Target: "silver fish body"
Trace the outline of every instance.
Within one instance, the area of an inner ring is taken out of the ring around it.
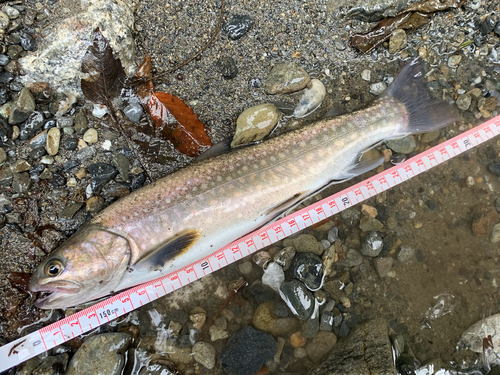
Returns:
[[[418,75],[418,63],[402,72],[411,78],[396,78],[395,89],[366,109],[336,118],[324,120],[267,141],[193,164],[132,193],[104,210],[48,257],[33,275],[31,282],[31,290],[51,293],[36,302],[39,308],[60,308],[78,304],[160,277],[204,257],[273,219],[284,211],[334,180],[343,180],[379,164],[377,159],[359,167],[360,155],[375,144],[387,139],[396,138],[413,132],[430,131],[440,128],[452,121],[448,108],[436,107],[432,118],[425,125],[414,119],[422,110],[420,103],[415,110],[406,97],[395,91]],[[423,104],[436,103],[429,96]],[[403,92],[412,97],[414,93]]]

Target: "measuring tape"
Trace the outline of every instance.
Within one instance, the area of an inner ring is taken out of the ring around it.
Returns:
[[[17,340],[0,347],[0,373],[71,339],[111,321],[201,278],[259,250],[285,238],[393,187],[462,153],[500,134],[500,115],[478,126],[380,173],[372,177],[265,226],[253,232],[206,257],[181,269],[153,281],[145,283],[118,294]]]

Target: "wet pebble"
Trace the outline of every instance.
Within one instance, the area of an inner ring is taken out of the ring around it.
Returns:
[[[350,329],[346,322],[344,322],[346,321],[342,322],[340,326],[338,335],[341,337],[346,337],[349,335]]]
[[[489,15],[480,23],[479,28],[479,32],[480,30],[481,34],[486,35],[493,31],[495,27],[496,23],[495,19]]]
[[[81,149],[75,154],[76,159],[82,162],[83,162],[93,157],[95,153],[95,151],[93,147],[86,147]]]
[[[306,351],[313,362],[318,362],[324,355],[330,351],[337,341],[337,337],[334,333],[325,331],[319,331],[306,346]]]
[[[281,266],[274,262],[270,262],[266,268],[264,269],[264,273],[262,277],[262,283],[270,287],[275,291],[278,292],[285,279],[285,275]]]
[[[66,136],[62,138],[61,145],[65,150],[69,150],[71,151],[76,149],[78,145],[78,140],[76,137],[70,136]]]
[[[79,202],[75,202],[68,204],[61,212],[59,216],[60,218],[69,220],[73,218],[74,216],[80,209],[83,205],[83,203]]]
[[[361,77],[362,79],[368,82],[370,82],[371,78],[371,71],[367,69],[366,69],[362,71]]]
[[[9,83],[14,80],[14,75],[11,73],[7,71],[4,71],[0,73],[0,83]]]
[[[225,79],[232,79],[236,77],[238,73],[238,68],[237,68],[235,60],[231,57],[222,57],[222,58],[218,60],[216,64],[220,71],[222,75]]]
[[[23,88],[18,98],[14,103],[9,118],[9,124],[13,125],[21,123],[27,120],[30,115],[34,112],[35,108],[35,101],[33,96],[28,88]]]
[[[274,262],[282,266],[284,271],[288,270],[292,263],[293,258],[295,257],[296,251],[294,247],[292,246],[287,246],[279,251],[273,258]]]
[[[393,264],[393,258],[391,257],[383,257],[379,258],[376,258],[374,261],[376,271],[380,278],[382,278],[386,277],[388,273],[391,269]]]
[[[496,243],[500,241],[500,223],[496,223],[492,228],[490,235],[490,242],[492,243]]]
[[[316,79],[312,79],[306,88],[303,92],[301,97],[294,111],[294,117],[301,118],[306,116],[315,110],[319,106],[320,106],[326,94],[326,90],[324,84],[320,80]]]
[[[139,122],[142,116],[143,112],[143,107],[138,103],[132,103],[125,107],[123,111],[123,112],[127,118],[134,122]]]
[[[246,15],[234,15],[230,20],[224,27],[224,29],[228,36],[232,40],[236,40],[240,38],[248,32],[252,26],[254,22],[250,16]]]
[[[17,173],[28,171],[32,168],[32,165],[27,161],[23,159],[18,159],[18,160],[14,162],[11,166],[11,168],[12,172]]]
[[[456,68],[460,63],[462,56],[460,55],[453,55],[448,58],[448,66],[451,68]]]
[[[370,231],[364,239],[361,250],[361,252],[364,256],[375,257],[379,255],[383,248],[384,243],[380,234],[376,231]]]
[[[321,259],[317,256],[311,253],[301,253],[294,258],[292,269],[292,276],[297,279],[301,281],[305,284],[307,288],[313,290],[319,288],[321,281],[323,273],[323,264]]]
[[[379,231],[383,228],[383,224],[377,219],[372,217],[368,217],[364,216],[366,217],[361,218],[359,228],[364,232],[377,231]]]
[[[315,316],[310,318],[306,320],[303,324],[301,328],[301,332],[303,336],[304,337],[310,339],[314,337],[317,333],[319,330],[319,324],[320,324],[318,315]]]
[[[0,89],[0,105],[2,105],[6,103],[9,98],[9,94],[6,88],[2,87]]]
[[[48,131],[46,130],[44,130],[44,131],[38,134],[29,141],[29,144],[32,149],[39,148],[37,147],[42,147],[46,146],[47,142],[47,135]]]
[[[458,108],[464,111],[468,110],[471,104],[472,99],[470,95],[466,94],[462,94],[460,95],[459,95],[456,101],[456,104]]]
[[[99,196],[92,196],[87,200],[86,205],[86,211],[92,213],[97,213],[101,211],[105,206],[105,202],[103,198]]]
[[[346,44],[344,40],[340,38],[335,38],[334,41],[335,48],[340,51],[344,51],[346,48]]]
[[[272,104],[261,104],[250,108],[249,108],[242,112],[237,119],[236,130],[235,134],[231,143],[231,147],[235,147],[241,145],[246,144],[264,139],[274,128],[280,119],[281,115],[278,109]]]
[[[13,129],[6,121],[1,118],[0,119],[0,146],[6,146],[8,141],[10,140],[13,134]]]
[[[238,270],[244,275],[251,273],[252,269],[252,264],[250,261],[246,261],[242,263],[239,263],[238,266]]]
[[[12,187],[14,191],[20,194],[22,194],[28,192],[31,186],[31,181],[30,176],[28,173],[24,172],[22,173],[15,173],[13,174]]]
[[[9,17],[8,16],[5,12],[1,11],[0,12],[0,30],[5,30],[8,28],[10,21]]]
[[[30,115],[25,122],[21,124],[20,129],[20,139],[25,140],[30,138],[34,136],[37,132],[43,128],[44,120],[43,114],[37,111],[30,114]]]
[[[497,106],[498,104],[498,100],[497,98],[493,96],[489,96],[488,98],[481,97],[478,101],[478,109],[481,111],[490,111],[494,110]]]
[[[411,247],[406,245],[402,245],[397,255],[398,261],[403,262],[401,263],[406,262],[412,258],[415,254],[415,250]]]
[[[54,128],[49,129],[47,134],[46,149],[48,154],[53,156],[57,154],[59,150],[60,141],[61,133],[60,135],[60,130],[58,128],[54,127]]]
[[[258,252],[252,256],[252,261],[260,267],[265,269],[269,263],[271,259],[270,254],[266,251],[260,251]]]
[[[301,234],[292,238],[287,238],[282,242],[285,247],[289,246],[293,246],[297,252],[307,252],[312,253],[317,255],[321,255],[324,251],[323,246],[313,235],[307,234]]]
[[[280,288],[280,295],[289,308],[295,316],[302,320],[308,319],[311,315],[314,309],[314,300],[313,296],[303,283],[297,280],[292,279],[283,283]]]
[[[33,51],[35,48],[35,39],[30,35],[26,33],[21,33],[20,38],[20,44],[22,48],[26,51]]]
[[[320,321],[319,330],[324,331],[332,331],[334,322],[334,315],[332,311],[325,311],[321,314]]]
[[[49,356],[43,360],[43,361],[35,370],[29,374],[33,375],[53,375],[62,373],[66,373],[65,372],[68,362],[69,357],[67,353],[63,353],[52,356]],[[25,374],[22,370],[20,374]]]
[[[389,53],[393,54],[398,52],[407,46],[407,37],[406,32],[402,29],[396,29],[391,35],[389,41]]]
[[[214,347],[210,343],[199,341],[193,345],[192,350],[194,360],[209,370],[214,368],[215,364],[216,351]]]
[[[286,64],[282,63],[274,66],[268,76],[264,85],[265,91],[269,94],[281,94],[293,92],[303,89],[310,82],[310,78],[307,72],[303,69],[292,63]]]
[[[76,115],[74,121],[74,128],[75,132],[79,135],[83,135],[86,131],[88,127],[87,126],[87,121],[86,116],[84,110],[80,110]]]
[[[7,167],[4,167],[0,169],[0,185],[10,185],[12,181],[13,178],[13,174],[11,170]]]
[[[274,313],[277,317],[282,318],[287,318],[289,315],[290,310],[288,308],[286,304],[282,301],[278,301],[275,305],[274,309]]]
[[[206,313],[201,312],[197,312],[199,313],[196,313],[189,315],[189,318],[193,324],[193,328],[199,330],[202,328],[206,321]]]
[[[328,241],[331,243],[333,243],[337,240],[339,231],[338,228],[339,227],[332,227],[329,231],[327,237]]]
[[[86,131],[83,136],[83,139],[86,143],[91,144],[96,143],[98,140],[98,133],[96,129],[92,128],[91,128],[87,130]]]
[[[272,336],[256,329],[250,326],[247,326],[240,331],[235,333],[228,341],[222,350],[219,360],[225,372],[231,375],[253,375],[259,372],[266,362],[273,358],[277,350],[277,342]]]
[[[371,93],[378,96],[384,93],[387,88],[387,85],[383,82],[378,82],[370,85],[370,93]]]
[[[6,151],[2,148],[0,148],[0,165],[4,163],[7,159],[7,155]]]
[[[129,173],[130,163],[127,157],[121,153],[115,153],[113,157],[113,159],[118,169],[118,171],[123,181],[128,181],[129,177]]]
[[[229,332],[214,325],[213,325],[209,328],[210,340],[213,341],[222,340],[228,338],[229,336]]]
[[[92,183],[91,184],[93,190],[95,191],[99,190],[103,187],[110,181],[114,179],[119,172],[112,166],[108,164],[102,163],[95,163],[97,164],[92,164],[87,167],[87,169],[90,174]]]
[[[388,148],[397,153],[404,154],[408,154],[415,150],[416,144],[413,135],[409,135],[407,136],[402,138],[385,141]]]
[[[125,362],[123,354],[131,342],[131,337],[128,333],[115,332],[97,335],[87,338],[71,359],[66,372],[67,375],[88,374],[117,375],[121,373]]]
[[[3,7],[2,5],[2,10],[9,18],[10,19],[16,19],[19,17],[20,13],[17,9],[9,5],[4,5]]]

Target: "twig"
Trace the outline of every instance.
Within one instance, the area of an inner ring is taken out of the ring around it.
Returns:
[[[224,8],[225,4],[224,5],[224,0],[221,0],[221,6],[218,24],[216,28],[212,34],[209,40],[204,44],[200,50],[189,58],[185,60],[181,63],[167,71],[160,74],[155,77],[155,79],[162,78],[172,73],[185,66],[202,54],[213,42],[220,31],[222,23],[223,17]]]
[[[243,281],[242,283],[235,288],[231,294],[225,301],[215,314],[210,321],[208,325],[205,326],[201,335],[200,334],[200,338],[203,338],[207,333],[209,329],[213,324],[217,318],[218,316],[225,307],[231,300],[239,291],[242,288],[247,285],[247,281]]]

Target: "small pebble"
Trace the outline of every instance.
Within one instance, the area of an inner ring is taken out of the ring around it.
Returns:
[[[252,270],[252,263],[248,261],[245,261],[245,262],[238,264],[238,268],[241,273],[245,275],[249,274]]]
[[[47,136],[46,149],[48,154],[53,156],[57,154],[59,150],[60,141],[61,135],[60,130],[56,127],[55,127],[48,130]]]
[[[304,90],[300,99],[294,111],[294,116],[299,119],[308,115],[312,112],[319,106],[320,106],[326,94],[326,89],[324,85],[320,80],[316,79],[312,79],[305,90]]]
[[[451,68],[456,68],[459,64],[461,60],[462,56],[460,55],[453,55],[449,57],[448,62],[448,66]]]
[[[389,53],[393,54],[398,52],[407,46],[407,37],[406,32],[402,29],[396,29],[391,35],[389,41]]]
[[[364,71],[363,69],[362,76],[361,74],[362,79],[368,82],[370,82],[371,78],[371,71],[367,69],[365,69]]]
[[[307,72],[303,69],[292,63],[288,64],[281,63],[274,66],[267,78],[264,86],[265,90],[268,94],[281,94],[293,92],[303,89],[310,82],[310,78]]]
[[[381,236],[378,232],[374,231],[370,231],[365,238],[361,249],[361,253],[366,256],[375,257],[379,255],[383,248],[384,244]]]
[[[83,140],[88,144],[92,144],[97,142],[98,140],[98,134],[96,129],[92,128],[90,128],[85,132],[83,136]]]
[[[280,119],[281,115],[277,108],[272,104],[262,104],[248,108],[239,115],[236,124],[236,131],[230,146],[234,147],[262,140],[272,131]]]
[[[371,93],[378,96],[384,93],[387,88],[386,84],[383,82],[376,82],[378,83],[371,84],[370,87],[370,93]]]
[[[224,27],[224,31],[227,33],[228,37],[232,40],[236,40],[240,38],[248,32],[252,26],[254,22],[250,16],[246,15],[234,15],[230,20]]]
[[[500,223],[496,223],[492,228],[492,230],[490,236],[490,242],[492,243],[496,243],[500,241]]]
[[[398,260],[399,261],[403,263],[411,259],[415,254],[415,250],[412,248],[406,245],[402,245],[399,251],[397,256]]]

